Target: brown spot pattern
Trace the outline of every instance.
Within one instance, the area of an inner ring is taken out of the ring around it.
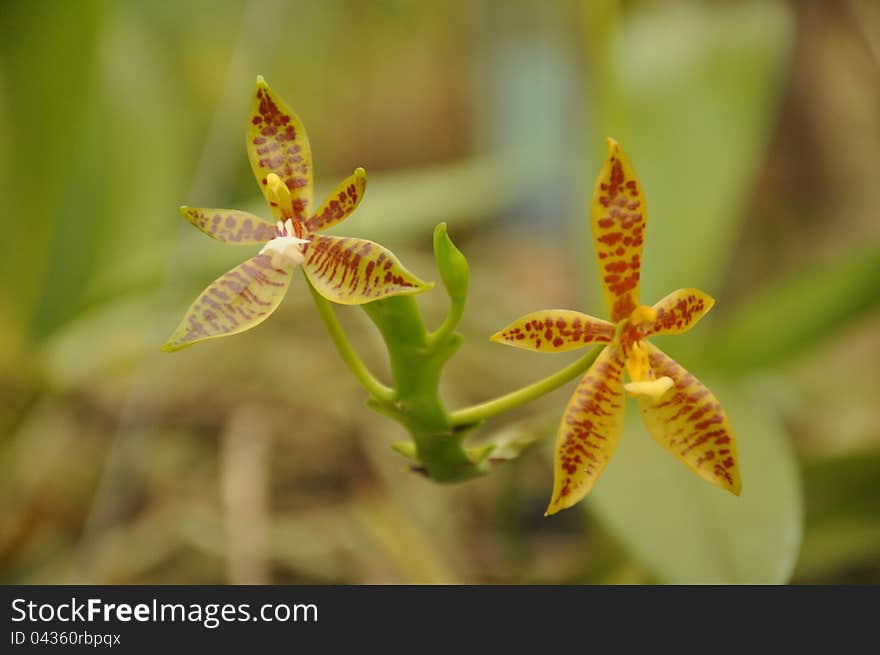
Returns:
[[[624,362],[619,348],[612,344],[605,348],[580,382],[565,411],[558,433],[556,447],[554,489],[551,502],[547,513],[552,514],[577,502],[588,493],[614,453],[622,431],[624,416],[623,370]]]
[[[676,334],[685,332],[695,325],[703,315],[707,313],[714,303],[713,299],[697,289],[680,289],[670,294],[654,305],[657,315],[650,334]]]
[[[525,349],[547,352],[562,352],[582,347],[591,343],[610,343],[614,337],[615,329],[613,325],[603,320],[570,310],[544,310],[521,317],[494,335],[491,340]]]
[[[638,304],[640,271],[645,225],[645,206],[641,188],[624,154],[614,143],[595,187],[592,206],[592,229],[599,267],[612,322],[617,322],[627,317]]]
[[[650,433],[665,448],[674,454],[701,477],[714,484],[738,494],[741,486],[738,468],[735,439],[728,419],[721,405],[715,397],[698,379],[653,345],[648,344],[649,361],[656,377],[667,376],[673,380],[674,386],[661,403],[653,405],[648,401],[640,399],[641,412]]]
[[[350,215],[361,201],[366,187],[366,176],[361,168],[341,183],[337,187],[319,209],[315,215],[306,222],[309,232],[317,232],[328,228],[341,222]]]

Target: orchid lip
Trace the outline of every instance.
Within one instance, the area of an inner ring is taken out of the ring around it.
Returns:
[[[634,397],[644,397],[649,398],[655,402],[659,401],[674,385],[674,381],[668,376],[663,376],[653,380],[633,381],[624,385],[624,387],[629,394]]]
[[[259,254],[270,254],[273,258],[273,262],[277,264],[288,264],[299,265],[305,260],[305,245],[311,241],[297,236],[291,218],[284,221],[277,221],[278,236],[272,239],[264,245]]]

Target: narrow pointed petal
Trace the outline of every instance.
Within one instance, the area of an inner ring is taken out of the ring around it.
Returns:
[[[591,223],[599,270],[611,318],[614,323],[628,317],[639,304],[639,285],[642,250],[646,221],[646,208],[641,186],[626,156],[614,139],[608,139],[609,154],[595,185],[591,205]]]
[[[240,245],[257,245],[265,243],[278,235],[275,224],[269,222],[255,215],[242,211],[225,209],[210,209],[182,206],[180,210],[181,214],[196,227],[206,234],[220,241]]]
[[[652,307],[656,312],[656,317],[649,334],[677,334],[687,332],[714,306],[714,299],[698,289],[686,288],[672,292],[657,303]]]
[[[741,487],[735,438],[727,416],[715,396],[695,377],[653,345],[648,344],[650,363],[656,376],[667,376],[673,380],[674,386],[657,402],[645,397],[639,397],[640,410],[648,430],[658,443],[673,454],[702,478],[714,485],[739,495]]]
[[[363,197],[367,180],[366,171],[362,168],[357,168],[352,175],[338,185],[315,214],[306,224],[310,232],[318,232],[344,221],[356,208]]]
[[[278,97],[273,94],[262,77],[258,77],[255,93],[247,129],[247,146],[250,162],[256,178],[276,218],[294,217],[303,220],[310,214],[312,207],[313,183],[312,161],[309,143],[301,121]],[[273,172],[289,189],[290,198],[281,198],[272,190],[268,176]]]
[[[625,397],[623,391],[624,362],[619,346],[612,344],[605,348],[580,382],[564,413],[557,437],[554,472],[554,486],[551,501],[544,515],[551,515],[580,501],[592,488],[616,449],[623,427]]]
[[[543,352],[563,352],[584,347],[592,343],[609,343],[614,339],[615,327],[610,323],[576,311],[560,309],[561,310],[543,310],[528,314],[520,318],[490,337],[491,341],[525,349]]]
[[[358,238],[315,235],[308,247],[303,267],[311,283],[319,293],[329,300],[340,304],[355,305],[363,304],[390,296],[417,293],[428,289],[433,286],[423,282],[403,267],[394,254],[379,244]]]
[[[235,267],[210,284],[190,307],[180,324],[163,347],[167,351],[175,351],[204,340],[240,333],[257,325],[267,318],[277,308],[287,291],[295,265],[276,262],[268,255],[258,255]]]

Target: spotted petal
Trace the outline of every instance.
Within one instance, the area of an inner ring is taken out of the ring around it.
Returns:
[[[596,183],[591,204],[591,221],[593,238],[607,305],[614,324],[627,317],[639,304],[639,286],[642,249],[645,227],[646,209],[641,187],[627,158],[614,139],[607,139],[609,154]]]
[[[256,90],[247,128],[247,146],[250,162],[256,178],[276,218],[294,217],[304,221],[311,211],[313,190],[311,153],[307,136],[300,120],[281,100],[272,93],[262,76],[257,78]],[[289,190],[289,197],[280,197],[272,188],[268,176],[273,172]]]
[[[318,232],[344,221],[356,208],[363,197],[367,179],[365,169],[357,168],[352,175],[338,185],[312,218],[307,221],[307,227],[310,232]]]
[[[528,314],[518,319],[492,336],[492,341],[520,348],[542,352],[562,352],[584,347],[589,344],[599,342],[609,343],[614,339],[615,328],[612,324],[576,311],[560,309],[562,310],[544,310]]]
[[[180,324],[163,347],[167,351],[174,351],[204,340],[240,333],[257,325],[267,318],[277,308],[287,291],[295,265],[281,261],[273,262],[269,255],[258,255],[232,269],[209,285],[190,307]]]
[[[687,288],[674,291],[655,304],[653,308],[656,312],[656,317],[649,334],[677,334],[686,332],[698,322],[714,305],[714,299],[698,289]]]
[[[358,238],[315,235],[308,247],[303,267],[310,281],[317,291],[327,299],[340,304],[355,305],[363,304],[390,296],[417,293],[428,289],[432,286],[424,283],[403,267],[394,254],[379,244]]]
[[[276,226],[255,215],[240,210],[194,208],[183,205],[180,209],[182,215],[201,231],[218,240],[229,243],[244,245],[257,245],[265,243],[277,236]]]
[[[554,486],[551,501],[544,515],[551,515],[578,502],[590,491],[615,451],[623,428],[624,414],[623,374],[624,363],[619,346],[612,344],[605,348],[580,382],[565,411],[557,437],[554,473]]]
[[[717,486],[739,495],[741,487],[735,438],[729,420],[717,399],[700,381],[652,344],[647,344],[649,360],[656,377],[669,376],[675,385],[657,402],[645,397],[639,397],[640,410],[648,430],[657,442],[684,463],[703,479]]]

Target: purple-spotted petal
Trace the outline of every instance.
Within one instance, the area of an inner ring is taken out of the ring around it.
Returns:
[[[195,208],[182,205],[180,209],[181,214],[196,227],[206,234],[222,242],[244,245],[256,245],[265,243],[278,235],[275,225],[255,215],[240,210]]]
[[[184,318],[163,347],[167,351],[175,351],[204,340],[240,333],[261,323],[277,308],[287,291],[295,265],[280,258],[273,259],[269,254],[261,254],[246,261],[227,272],[206,288],[187,311]]]
[[[275,216],[279,218],[291,216],[304,221],[312,209],[313,182],[310,146],[300,119],[278,97],[273,94],[262,77],[258,77],[252,109],[249,117],[247,131],[247,147],[251,165],[259,185]],[[272,188],[270,174],[275,174],[286,187],[290,194],[280,194]]]

